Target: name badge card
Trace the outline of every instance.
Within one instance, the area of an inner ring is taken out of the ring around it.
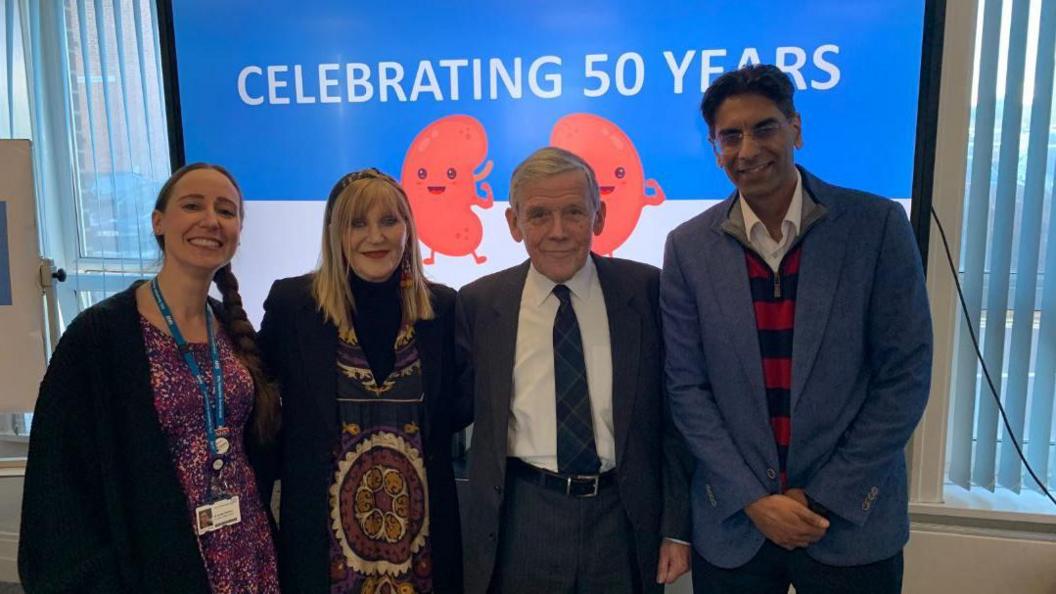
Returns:
[[[222,528],[226,526],[237,524],[241,521],[240,505],[238,495],[230,498],[217,501],[213,503],[197,507],[195,511],[197,534],[202,535]]]

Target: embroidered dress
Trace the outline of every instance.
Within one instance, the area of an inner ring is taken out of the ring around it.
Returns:
[[[226,335],[219,331],[216,336],[224,374],[225,400],[231,445],[221,477],[229,493],[240,498],[242,522],[197,536],[212,592],[216,594],[270,594],[279,592],[274,548],[266,515],[257,492],[254,474],[243,447],[243,432],[253,404],[254,388],[251,376],[238,360]],[[173,339],[140,315],[140,322],[150,366],[155,408],[187,502],[188,530],[195,530],[195,507],[208,503],[209,480],[212,474],[211,457],[206,442],[203,398]],[[212,385],[211,358],[208,343],[189,343],[191,351],[208,382]]]
[[[415,343],[413,325],[407,325],[396,335],[394,369],[378,386],[364,351],[353,332],[344,333],[339,340],[337,358],[339,418],[343,428],[335,452],[330,490],[331,594],[415,594],[432,592],[432,571],[429,532],[428,488],[423,457],[422,420],[424,416],[421,366]]]

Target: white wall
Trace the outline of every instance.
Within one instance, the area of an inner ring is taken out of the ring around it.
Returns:
[[[910,542],[905,551],[904,593],[909,594],[1053,594],[1056,590],[1056,534],[1031,534],[972,528],[919,524],[914,526]]]
[[[910,542],[905,550],[903,594],[1056,594],[1056,534],[1039,534],[1004,532],[995,530],[914,522]],[[687,576],[666,590],[667,594],[691,594],[693,589]]]
[[[17,550],[23,482],[22,476],[0,476],[0,582],[18,582],[17,561]]]

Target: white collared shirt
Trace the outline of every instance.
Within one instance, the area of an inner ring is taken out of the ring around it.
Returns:
[[[551,291],[557,284],[530,266],[521,297],[513,374],[513,392],[508,431],[508,455],[519,458],[532,465],[557,472],[556,415],[553,339],[553,327],[560,301]],[[570,290],[572,305],[578,321],[583,345],[596,445],[602,472],[615,468],[615,445],[612,408],[612,362],[607,312],[602,291],[593,260],[589,256],[585,265],[570,279],[564,283]]]
[[[765,226],[741,194],[739,201],[747,235],[751,247],[765,260],[772,270],[776,273],[783,258],[786,254],[797,236],[801,225],[802,207],[803,203],[801,174],[796,169],[796,186],[790,203],[781,225],[782,235],[781,240],[774,240]]]

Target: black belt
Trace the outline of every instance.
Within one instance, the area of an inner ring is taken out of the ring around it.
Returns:
[[[584,498],[596,496],[601,489],[614,484],[616,477],[615,469],[598,475],[571,475],[556,473],[534,466],[516,458],[507,458],[507,472],[512,475],[523,479],[548,489],[571,497]]]

